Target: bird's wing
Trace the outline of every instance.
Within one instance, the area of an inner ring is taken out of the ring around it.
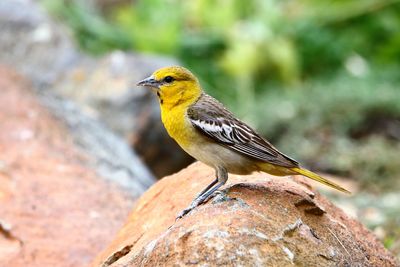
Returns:
[[[239,120],[219,102],[210,96],[203,94],[199,100],[189,108],[187,114],[189,119],[194,127],[203,134],[223,145],[246,156],[259,161],[266,162],[285,167],[299,167],[299,163],[278,151],[274,146],[257,134],[254,130],[244,123]]]

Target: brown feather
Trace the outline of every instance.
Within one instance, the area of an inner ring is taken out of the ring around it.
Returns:
[[[198,131],[212,139],[212,140],[225,146],[230,149],[240,153],[245,156],[262,162],[266,162],[280,166],[291,168],[300,166],[298,162],[280,152],[270,143],[253,130],[250,126],[239,120],[219,102],[215,99],[207,94],[203,93],[197,102],[196,102],[188,108],[187,114],[192,124]]]

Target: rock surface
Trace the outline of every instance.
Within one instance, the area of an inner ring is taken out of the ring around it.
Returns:
[[[50,90],[70,99],[77,103],[86,115],[104,122],[108,127],[127,140],[132,145],[156,176],[161,177],[179,170],[193,161],[167,134],[161,124],[157,100],[151,92],[143,88],[136,88],[135,83],[151,74],[154,70],[163,66],[177,64],[176,60],[166,57],[145,55],[116,51],[102,57],[95,58],[83,54],[77,49],[65,27],[51,19],[46,12],[36,1],[20,0],[0,0],[0,51],[8,51],[0,54],[0,63],[11,66],[30,79],[36,87],[42,90]]]
[[[38,103],[37,97],[33,94],[27,83],[14,73],[0,67],[0,195],[0,266],[83,266],[89,263],[110,240],[126,217],[133,201],[147,187],[133,181],[129,191],[101,177],[91,163],[95,158],[93,154],[87,153],[75,141],[68,127],[52,115]],[[106,135],[105,131],[100,131],[97,135]],[[119,161],[118,155],[114,155],[113,160]],[[78,114],[72,114],[77,118]]]
[[[217,195],[182,219],[175,222],[175,215],[188,205],[194,196],[213,179],[214,171],[200,163],[196,163],[176,174],[165,178],[156,184],[139,199],[127,222],[110,246],[93,262],[93,266],[286,266],[396,266],[395,260],[376,238],[358,222],[350,218],[321,195],[313,192],[303,178],[296,177],[295,179],[274,177],[263,173],[246,176],[231,175],[222,194]]]

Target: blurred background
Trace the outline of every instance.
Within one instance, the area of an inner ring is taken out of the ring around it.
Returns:
[[[119,81],[111,83],[104,82],[103,71],[93,73],[93,69],[109,60],[115,72],[124,72],[132,84],[155,69],[150,67],[177,64],[188,67],[199,77],[205,90],[220,100],[240,117],[256,128],[282,151],[312,169],[337,178],[355,192],[349,197],[325,191],[335,203],[369,227],[398,258],[400,254],[400,20],[400,0],[343,0],[329,1],[307,0],[297,1],[275,0],[190,0],[99,0],[81,1],[43,0],[38,2],[51,19],[71,36],[80,53],[93,60],[74,70],[71,75],[73,82],[63,82],[58,91],[78,102],[85,102],[83,108],[101,118],[117,132],[125,136],[158,178],[173,173],[192,161],[170,142],[165,152],[160,147],[169,142],[158,121],[158,106],[151,96],[139,96],[140,101],[129,105],[114,96],[129,87]],[[126,69],[119,63],[129,57],[129,52],[150,57],[152,62],[144,72],[140,67]],[[131,112],[134,108],[147,111],[138,114],[132,128],[143,128],[134,134],[127,127]],[[116,114],[108,105],[110,101],[123,106]],[[46,31],[36,31],[36,37],[44,37]],[[101,95],[95,105],[93,100],[100,90]],[[149,113],[153,114],[154,120],[149,124]],[[151,105],[138,108],[145,101]],[[88,72],[92,80],[87,81]]]

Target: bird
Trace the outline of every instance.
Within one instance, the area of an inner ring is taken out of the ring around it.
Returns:
[[[276,176],[301,175],[312,179],[335,189],[347,193],[351,193],[339,185],[303,167],[295,160],[281,152],[248,125],[240,120],[221,103],[217,100],[203,91],[199,81],[192,72],[182,66],[170,66],[158,69],[150,76],[138,82],[136,86],[145,86],[153,89],[158,97],[159,101],[162,122],[168,133],[179,145],[186,152],[194,158],[213,168],[215,172],[215,179],[194,198],[190,205],[178,214],[177,219],[181,218],[206,201],[222,186],[228,181],[228,173],[243,175],[247,175],[257,171],[265,172]]]

